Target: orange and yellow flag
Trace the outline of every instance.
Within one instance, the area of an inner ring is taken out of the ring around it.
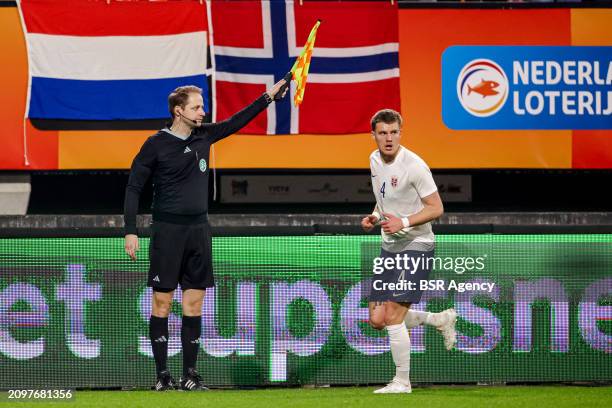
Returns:
[[[322,20],[318,20],[312,29],[305,45],[301,53],[296,60],[291,70],[293,77],[297,84],[296,92],[294,98],[294,103],[296,107],[300,105],[303,100],[307,77],[309,69],[312,52],[314,46],[317,30]]]

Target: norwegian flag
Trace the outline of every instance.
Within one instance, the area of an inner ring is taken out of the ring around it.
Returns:
[[[304,102],[298,108],[291,103],[295,93],[295,83],[291,83],[291,96],[273,104],[240,132],[251,134],[340,134],[369,132],[369,119],[378,110],[384,108],[400,109],[400,93],[399,86],[397,6],[387,2],[310,2],[278,1],[243,1],[239,2],[212,2],[212,11],[215,70],[213,116],[216,120],[225,118],[249,103],[283,77],[290,69],[306,41],[313,25],[319,18],[323,21],[319,29],[308,76],[308,88]]]

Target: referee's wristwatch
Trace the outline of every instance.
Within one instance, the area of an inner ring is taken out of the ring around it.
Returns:
[[[267,104],[269,105],[273,102],[273,98],[267,93],[269,92],[264,92],[263,95],[265,99]]]

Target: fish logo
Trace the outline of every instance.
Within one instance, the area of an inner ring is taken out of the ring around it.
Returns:
[[[462,69],[457,81],[457,91],[459,100],[464,109],[471,114],[478,117],[488,117],[498,112],[504,105],[507,99],[509,92],[509,82],[504,71],[498,64],[491,60],[483,59],[469,61]]]
[[[485,81],[483,78],[480,83],[473,87],[468,84],[468,96],[471,92],[475,92],[482,95],[483,98],[489,96],[497,95],[500,93],[495,90],[495,88],[499,87],[499,83],[492,81]]]

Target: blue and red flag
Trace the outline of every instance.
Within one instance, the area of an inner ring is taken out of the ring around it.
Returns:
[[[318,19],[324,20],[317,33],[317,43],[313,51],[308,78],[308,99],[298,107],[293,105],[296,84],[292,82],[291,97],[275,103],[243,129],[241,133],[260,134],[294,134],[299,133],[340,134],[369,132],[369,119],[377,109],[388,108],[400,110],[398,23],[397,6],[387,2],[330,2],[324,1],[310,2],[278,1],[258,1],[224,2],[212,2],[212,18],[214,30],[215,84],[213,107],[216,111],[216,118],[223,119],[244,106],[285,76],[306,43],[311,29]]]

